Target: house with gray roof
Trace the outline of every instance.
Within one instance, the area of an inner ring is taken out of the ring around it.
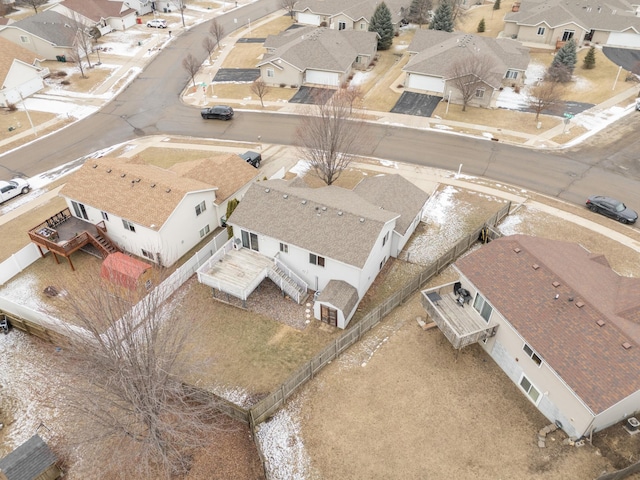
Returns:
[[[403,69],[406,75],[404,85],[407,90],[421,92],[446,97],[451,103],[462,103],[461,96],[456,84],[452,66],[457,65],[464,65],[466,61],[472,62],[475,57],[485,62],[490,62],[491,68],[486,74],[469,104],[481,107],[494,107],[498,92],[502,86],[521,86],[524,82],[525,72],[529,63],[529,49],[517,41],[502,38],[496,39],[467,34],[430,30],[417,30],[408,50],[412,56]]]
[[[294,9],[296,21],[302,24],[325,27],[337,30],[347,30],[368,31],[370,20],[379,2],[378,0],[354,0],[346,2],[342,0],[299,0],[295,5]],[[392,21],[394,28],[398,29],[410,4],[410,0],[384,0],[392,15]]]
[[[560,48],[564,42],[573,39],[579,45],[587,42],[603,45],[630,48],[640,48],[640,4],[630,3],[625,0],[609,0],[605,2],[595,2],[591,0],[584,0],[577,2],[569,2],[558,0],[524,0],[513,5],[512,11],[506,14],[503,35],[524,42],[549,45],[554,48]]]
[[[603,255],[589,252],[579,244],[522,235],[511,235],[494,240],[456,261],[454,268],[458,275],[458,281],[423,291],[423,304],[432,319],[456,349],[475,342],[493,359],[523,394],[543,415],[576,440],[606,428],[640,412],[640,279],[621,276],[613,270]]]
[[[55,480],[62,477],[63,473],[56,465],[58,461],[57,457],[39,435],[36,434],[9,454],[0,460],[0,479],[5,480]]]
[[[354,69],[366,69],[372,62],[377,51],[377,36],[375,32],[349,30],[339,31],[323,28],[301,28],[286,31],[276,36],[268,36],[265,42],[266,54],[258,65],[263,80],[270,85],[286,85],[299,86],[305,84],[313,84],[338,87],[345,83]]]
[[[304,187],[302,182],[289,182],[282,180],[271,180],[253,184],[227,222],[233,229],[234,241],[237,248],[250,250],[275,261],[292,276],[300,279],[315,293],[314,317],[340,328],[346,327],[360,301],[390,257],[397,257],[401,247],[415,229],[421,217],[428,195],[398,174],[364,180],[356,189],[350,190],[332,185],[319,188]],[[377,188],[384,188],[385,192],[373,192]]]
[[[39,59],[56,60],[58,56],[65,56],[73,45],[78,31],[73,28],[69,18],[59,13],[52,11],[44,11],[8,25],[0,30],[0,36],[14,43],[35,53]]]
[[[76,19],[81,22],[89,28],[96,28],[102,36],[114,30],[123,31],[136,24],[136,10],[131,8],[121,1],[109,0],[65,0],[56,4],[48,10],[57,12],[71,19]]]

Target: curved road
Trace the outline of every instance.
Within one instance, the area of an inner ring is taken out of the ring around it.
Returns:
[[[264,143],[291,145],[295,143],[295,130],[300,120],[300,116],[258,112],[238,112],[232,122],[203,121],[195,109],[182,104],[179,96],[190,77],[180,64],[188,51],[202,62],[207,55],[201,46],[202,40],[208,33],[208,22],[191,29],[176,37],[121,94],[98,112],[54,134],[0,157],[0,178],[19,174],[30,176],[82,157],[103,148],[146,135],[169,134],[234,140],[257,141],[259,135]],[[486,177],[581,204],[590,193],[616,194],[634,208],[640,209],[640,139],[636,133],[640,125],[640,115],[631,115],[601,133],[588,145],[557,154],[518,147],[486,140],[388,125],[370,124],[370,134],[375,141],[367,143],[361,154],[385,159],[455,170],[463,163],[463,173]],[[261,0],[217,18],[228,33],[249,18],[257,19],[280,8],[280,0]]]

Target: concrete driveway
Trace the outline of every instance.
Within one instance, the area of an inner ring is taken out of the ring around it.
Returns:
[[[404,91],[401,96],[390,112],[417,116],[430,117],[440,101],[441,101],[443,97]]]
[[[627,71],[633,71],[638,75],[640,72],[640,50],[627,49],[623,48],[608,47],[604,46],[602,50],[606,57],[614,63],[620,66]]]
[[[252,82],[260,77],[260,69],[247,69],[237,68],[228,69],[219,69],[214,77],[213,82]]]
[[[311,87],[301,86],[298,91],[289,101],[289,103],[310,104],[324,104],[335,92],[335,90],[326,88]]]

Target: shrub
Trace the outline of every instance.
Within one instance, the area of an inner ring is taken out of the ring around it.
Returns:
[[[8,103],[7,105],[7,109],[11,112],[17,111],[17,106],[13,103]]]
[[[482,18],[477,27],[477,32],[480,33],[485,32],[485,28],[486,28],[485,24],[485,20],[486,19]]]
[[[65,80],[61,81],[61,84],[67,86],[65,85],[69,85],[72,83],[68,80]]]

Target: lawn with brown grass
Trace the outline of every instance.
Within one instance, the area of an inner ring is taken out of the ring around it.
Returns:
[[[250,97],[259,102],[259,97],[251,91],[251,84],[245,83],[218,83],[211,85],[210,96],[214,98],[231,99],[237,99],[238,104],[242,103],[242,99]],[[285,102],[291,99],[298,90],[293,88],[267,87],[267,91],[263,99],[264,102]]]
[[[56,118],[56,114],[45,112],[29,111],[29,117],[24,110],[11,111],[4,109],[0,109],[0,140],[7,139],[17,134],[22,133],[31,128],[30,118],[36,128],[38,134],[42,136],[42,132],[37,128],[39,126],[48,121]],[[37,137],[34,135],[29,135],[27,142]],[[14,129],[9,131],[10,126]]]
[[[250,32],[246,31],[243,37],[248,38],[265,38],[270,35],[276,35],[290,27],[295,22],[288,16],[279,16],[272,20],[264,24],[257,27],[252,27]]]
[[[176,164],[179,163],[206,158],[215,155],[215,152],[204,150],[198,150],[174,148],[168,148],[150,147],[137,154],[137,157],[143,160],[147,164],[154,165],[161,168],[167,169]]]
[[[226,56],[222,64],[221,68],[256,68],[256,66],[266,51],[263,45],[259,43],[236,43],[233,48],[230,54]]]
[[[496,38],[500,32],[504,31],[504,16],[510,9],[504,4],[500,10],[493,10],[493,3],[484,5],[474,6],[470,8],[456,25],[456,31],[467,33],[475,34],[480,36]],[[485,20],[485,31],[480,33],[476,30],[482,18]]]
[[[70,84],[65,87],[65,90],[71,90],[75,92],[89,93],[104,83],[105,80],[112,74],[112,70],[104,68],[93,68],[89,69],[84,66],[84,77],[80,72],[79,67],[75,73],[65,78]]]

